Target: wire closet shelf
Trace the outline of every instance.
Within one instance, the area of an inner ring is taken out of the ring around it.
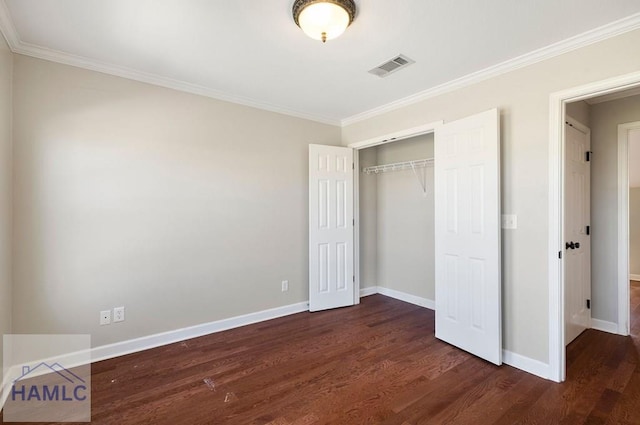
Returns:
[[[371,174],[380,174],[388,172],[392,172],[406,170],[412,170],[420,184],[423,194],[427,195],[426,180],[426,170],[422,170],[420,174],[417,169],[423,169],[430,166],[433,166],[434,162],[433,158],[422,159],[402,162],[371,166],[362,168],[362,172],[368,175]]]
[[[362,168],[362,172],[366,174],[376,174],[388,172],[407,170],[414,170],[417,168],[424,168],[429,166],[433,166],[434,160],[433,158],[425,158],[427,159],[422,159],[402,162],[387,164],[371,166]]]

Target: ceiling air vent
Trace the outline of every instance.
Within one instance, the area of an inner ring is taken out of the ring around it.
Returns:
[[[403,55],[398,55],[398,56],[384,63],[369,71],[369,73],[376,75],[380,77],[385,77],[389,75],[414,63],[414,61],[407,57]]]

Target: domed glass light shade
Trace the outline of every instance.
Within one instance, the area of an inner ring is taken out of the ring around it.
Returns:
[[[356,7],[353,0],[296,0],[293,6],[293,16],[296,23],[309,37],[325,42],[341,35],[351,23],[355,17]]]

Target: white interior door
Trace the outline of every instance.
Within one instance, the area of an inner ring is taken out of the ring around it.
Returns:
[[[435,206],[436,337],[495,364],[502,364],[501,279],[500,189],[500,161],[499,114],[497,108],[483,113],[443,125],[435,131]]]
[[[590,301],[591,297],[591,249],[590,238],[587,231],[590,221],[590,163],[587,158],[587,154],[590,150],[590,132],[586,127],[574,122],[566,122],[565,127],[565,236],[565,316],[565,345],[569,343],[585,330],[590,327],[591,321]]]
[[[309,152],[309,311],[316,311],[347,306],[355,304],[354,283],[354,208],[353,189],[354,181],[353,158],[353,149],[349,148],[320,145],[309,145]]]

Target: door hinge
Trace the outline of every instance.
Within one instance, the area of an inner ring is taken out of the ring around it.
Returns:
[[[353,277],[353,281],[355,284],[355,274]]]
[[[352,170],[356,169],[355,168],[355,163],[352,163]]]
[[[562,251],[558,251],[558,257],[561,261],[562,259]]]
[[[587,309],[591,309],[591,301],[592,300],[588,299],[586,301],[586,307]]]
[[[587,151],[586,154],[586,162],[590,162],[591,161],[592,151]]]
[[[588,226],[590,225],[586,226],[586,235],[590,235],[590,226]]]
[[[352,221],[353,226],[355,226],[355,217]]]

